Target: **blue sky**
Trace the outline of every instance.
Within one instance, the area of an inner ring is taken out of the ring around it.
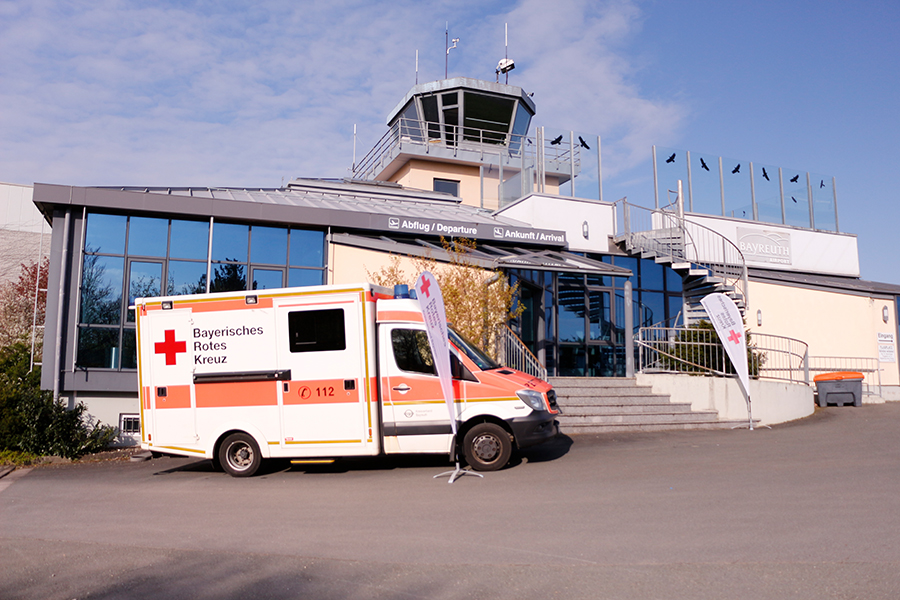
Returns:
[[[444,26],[461,42],[450,54],[450,75],[493,80],[497,60],[503,56],[503,23],[509,23],[509,56],[517,61],[509,82],[533,92],[538,111],[534,124],[603,138],[604,200],[626,196],[638,204],[653,205],[651,145],[835,176],[842,231],[858,234],[862,277],[900,284],[900,260],[892,249],[900,216],[898,97],[900,93],[900,3],[875,0],[861,2],[555,1],[357,1],[161,2],[32,0],[0,4],[0,180],[15,183],[43,182],[79,185],[276,186],[292,177],[343,177],[352,161],[352,126],[357,123],[359,156],[385,132],[385,117],[415,81],[415,52],[419,50],[419,82],[441,79],[444,72]]]

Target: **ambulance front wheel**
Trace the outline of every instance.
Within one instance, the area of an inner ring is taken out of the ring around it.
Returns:
[[[250,435],[243,433],[234,433],[225,438],[219,449],[218,458],[222,468],[233,477],[248,477],[253,475],[258,469],[261,463],[261,457],[259,449],[255,441]]]
[[[467,462],[475,471],[495,471],[504,467],[509,461],[512,450],[512,443],[509,433],[501,427],[492,423],[481,423],[471,428],[464,437],[463,444],[463,451]]]

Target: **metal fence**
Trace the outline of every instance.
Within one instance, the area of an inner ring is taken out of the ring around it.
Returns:
[[[653,327],[640,327],[635,343],[639,353],[640,372],[668,372],[727,376],[735,373],[715,330],[689,327]],[[748,368],[752,378],[788,381],[796,383],[810,384],[808,345],[802,341],[782,336],[754,333],[748,345]]]

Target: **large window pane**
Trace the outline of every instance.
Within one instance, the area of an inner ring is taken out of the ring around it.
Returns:
[[[171,241],[169,254],[170,258],[180,258],[206,260],[208,253],[209,222],[173,220],[171,224]]]
[[[119,354],[118,343],[119,329],[99,328],[79,328],[78,352],[76,366],[81,367],[104,368],[113,369],[118,368]]]
[[[168,220],[164,219],[141,217],[131,217],[129,221],[128,250],[128,255],[142,256],[165,257],[168,238]]]
[[[240,262],[247,262],[249,226],[215,222],[213,230],[213,237],[212,260],[217,261]]]
[[[85,242],[85,251],[110,254],[124,254],[125,244],[126,216],[95,214],[88,214]]]
[[[603,346],[594,346],[589,348],[588,353],[588,372],[589,376],[598,377],[612,377],[617,376],[615,362],[615,351],[613,347]]]
[[[246,281],[246,269],[245,265],[237,264],[212,264],[213,273],[210,288],[210,292],[239,291],[247,290]]]
[[[585,348],[582,346],[560,346],[559,351],[559,355],[558,372],[560,376],[585,376]]]
[[[646,289],[663,291],[664,266],[649,259],[643,259],[640,266],[641,272],[641,288]]]
[[[123,334],[123,343],[121,359],[121,369],[137,369],[137,360],[136,337],[134,329],[124,329]]]
[[[80,322],[94,324],[116,324],[120,323],[123,282],[124,258],[108,257],[93,255],[85,255],[82,277],[81,296],[81,309]]]
[[[284,275],[282,270],[278,270],[254,268],[252,278],[252,289],[256,290],[273,289],[284,287],[283,279]]]
[[[251,230],[251,262],[256,263],[280,265],[284,265],[287,259],[287,246],[288,230],[283,228],[253,226]]]
[[[558,297],[559,307],[559,341],[568,342],[583,341],[585,334],[585,301],[583,289],[561,289]]]
[[[289,287],[300,287],[318,285],[324,284],[324,271],[317,269],[292,269],[289,270]]]
[[[323,258],[324,246],[324,232],[292,229],[290,233],[290,266],[300,266],[321,267],[325,266]]]
[[[643,312],[641,326],[646,326],[658,324],[666,320],[665,311],[665,301],[663,293],[641,291],[641,302],[643,306]]]
[[[129,268],[129,289],[128,302],[129,306],[134,305],[136,298],[142,298],[155,297],[161,295],[162,263],[156,263],[137,261],[131,261]],[[128,322],[134,322],[134,310],[128,310]]]
[[[607,292],[589,292],[590,306],[590,339],[595,340],[610,340],[612,325],[610,321],[610,294]]]
[[[632,271],[632,276],[627,279],[627,280],[631,281],[633,289],[637,289],[638,287],[637,277],[638,271],[638,259],[632,257],[614,256],[614,262],[615,266],[623,267]],[[626,280],[624,277],[614,277],[615,287],[619,288],[623,288]]]
[[[206,263],[169,260],[168,265],[168,295],[181,295],[206,293]]]

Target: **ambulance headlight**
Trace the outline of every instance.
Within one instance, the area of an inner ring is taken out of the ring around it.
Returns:
[[[545,410],[546,408],[542,394],[536,391],[524,389],[516,391],[516,395],[528,406],[537,411]]]

